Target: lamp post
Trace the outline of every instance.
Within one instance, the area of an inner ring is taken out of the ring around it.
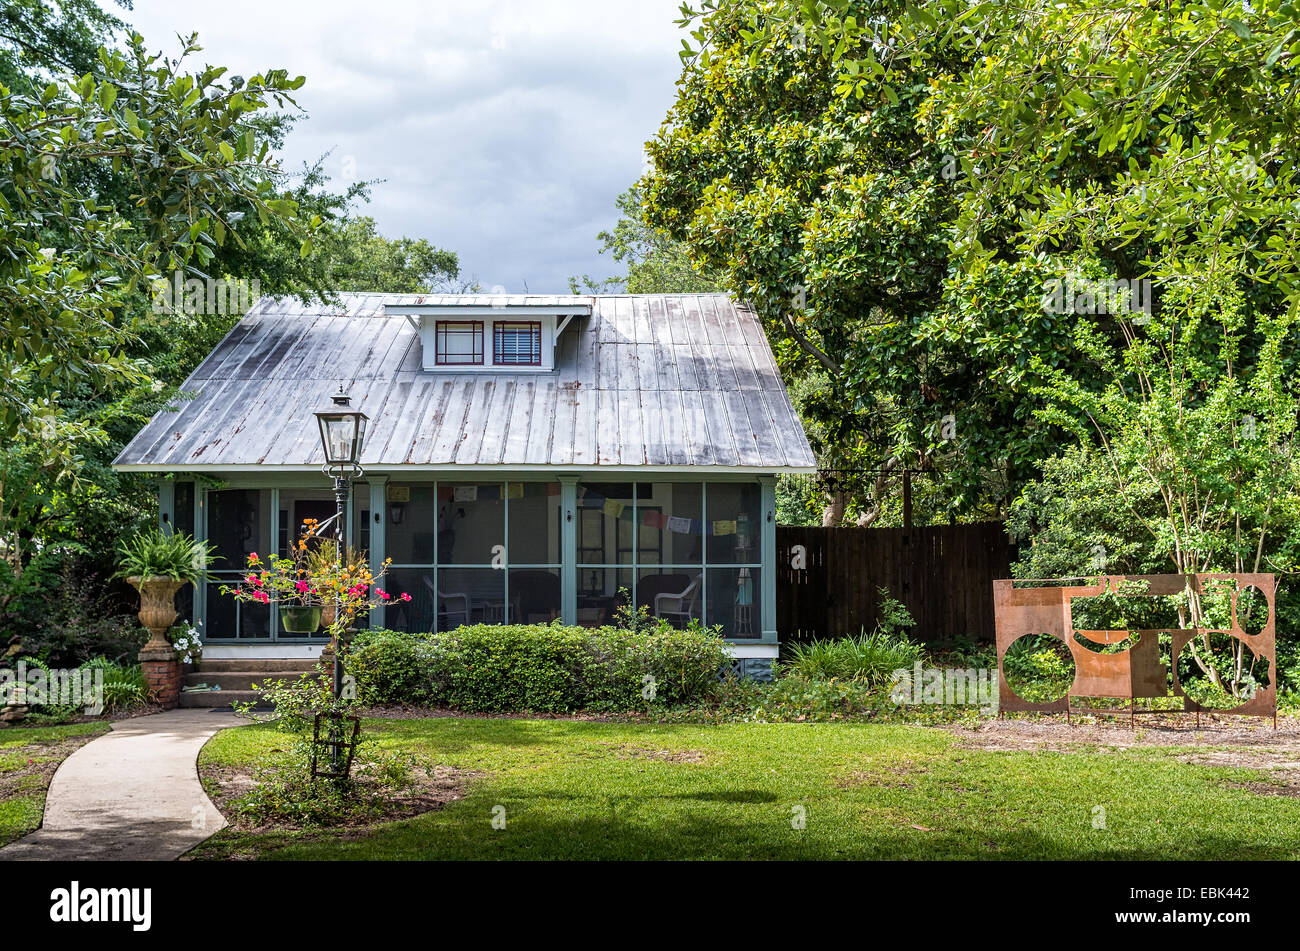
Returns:
[[[340,392],[332,397],[332,406],[315,414],[318,421],[325,458],[323,472],[332,479],[336,503],[335,528],[338,568],[342,569],[345,547],[345,510],[352,481],[363,476],[364,472],[359,463],[368,421],[366,414],[351,408],[349,397],[340,386]],[[336,635],[331,645],[334,654],[333,669],[333,697],[337,702],[342,692],[343,670],[338,640]],[[343,616],[336,592],[336,619]]]

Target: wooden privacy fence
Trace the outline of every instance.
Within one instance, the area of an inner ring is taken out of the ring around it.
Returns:
[[[910,636],[927,642],[962,636],[992,642],[995,636],[993,580],[1009,577],[1014,548],[1000,522],[902,528],[831,528],[807,526],[778,526],[776,530],[777,556],[777,628],[782,641],[855,634],[862,628],[872,630],[878,617],[881,586],[906,606],[917,623]]]

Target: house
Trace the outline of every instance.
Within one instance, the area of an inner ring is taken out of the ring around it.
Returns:
[[[333,305],[261,298],[182,387],[192,396],[152,419],[117,457],[115,469],[158,474],[160,520],[216,546],[215,578],[180,605],[204,634],[207,658],[315,656],[325,639],[284,631],[274,606],[239,603],[218,590],[237,578],[250,553],[287,552],[309,517],[324,521],[336,510],[314,416],[340,389],[370,418],[361,457],[365,474],[352,485],[346,530],[351,544],[370,555],[375,568],[391,557],[387,591],[411,596],[374,611],[369,623],[406,631],[447,630],[464,623],[549,622],[596,625],[609,621],[624,589],[635,603],[676,625],[720,625],[743,673],[764,675],[776,654],[775,484],[778,474],[815,472],[815,461],[757,318],[725,295],[433,296],[354,294]]]

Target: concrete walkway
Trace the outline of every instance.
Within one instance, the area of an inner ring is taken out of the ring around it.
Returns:
[[[41,829],[0,850],[0,860],[174,860],[227,824],[203,791],[197,773],[196,759],[202,745],[220,729],[242,723],[230,713],[196,710],[177,710],[115,722],[111,731],[80,748],[60,765],[49,787]]]

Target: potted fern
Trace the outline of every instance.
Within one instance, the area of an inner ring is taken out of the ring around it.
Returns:
[[[166,533],[156,528],[120,542],[116,548],[119,570],[114,577],[123,578],[140,593],[141,607],[138,616],[142,624],[150,631],[151,637],[144,649],[171,651],[171,646],[165,635],[177,616],[174,604],[176,592],[186,584],[201,582],[207,578],[207,563],[214,557],[212,547],[181,532]]]

